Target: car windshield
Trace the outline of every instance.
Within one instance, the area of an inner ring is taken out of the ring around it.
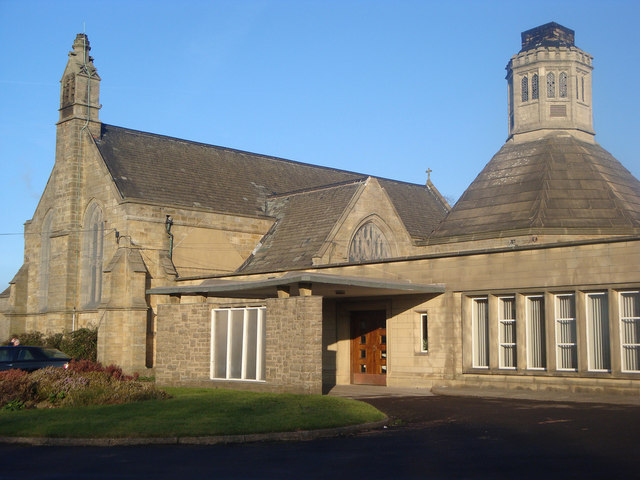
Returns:
[[[53,358],[66,359],[70,358],[67,355],[60,351],[56,349],[50,348],[43,348],[42,350],[45,355],[49,358]]]

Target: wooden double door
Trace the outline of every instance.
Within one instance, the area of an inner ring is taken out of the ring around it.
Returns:
[[[387,365],[386,324],[386,312],[382,310],[373,310],[371,311],[354,311],[350,312],[351,332],[351,380],[353,384],[386,385]]]

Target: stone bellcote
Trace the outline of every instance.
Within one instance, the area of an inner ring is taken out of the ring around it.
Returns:
[[[525,141],[540,137],[551,131],[565,131],[585,141],[593,141],[592,92],[591,74],[593,57],[575,46],[574,41],[574,31],[552,22],[521,33],[522,50],[511,58],[507,66],[509,126],[509,140]]]
[[[85,34],[78,34],[73,44],[72,51],[68,53],[69,58],[61,80],[60,112],[59,123],[74,119],[78,119],[95,122],[99,122],[99,92],[100,78],[93,63],[93,58],[89,56],[90,46],[88,38]]]

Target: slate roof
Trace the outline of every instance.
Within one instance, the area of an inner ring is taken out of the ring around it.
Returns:
[[[123,198],[141,200],[179,206],[208,208],[218,212],[253,216],[264,215],[265,202],[268,195],[362,178],[361,174],[305,164],[262,155],[147,133],[103,124],[100,138],[94,140]]]
[[[358,184],[369,176],[358,173],[301,163],[283,159],[132,130],[103,124],[100,137],[95,139],[95,143],[123,198],[175,206],[200,207],[223,213],[252,216],[274,216],[278,219],[277,232],[273,229],[265,240],[273,243],[270,253],[274,260],[268,260],[259,256],[252,258],[252,269],[271,264],[278,258],[288,266],[310,265],[310,256],[318,252],[312,248],[322,243],[353,195]],[[416,239],[426,239],[449,209],[436,191],[425,186],[378,178],[411,236]]]
[[[292,268],[307,267],[312,265],[312,257],[316,255],[331,231],[364,181],[357,181],[346,184],[331,186],[311,191],[305,191],[273,197],[268,203],[268,213],[278,219],[244,264],[237,270],[242,273],[250,273],[262,271],[275,271]]]
[[[539,140],[521,143],[506,143],[472,183],[433,234],[431,239],[484,234],[501,235],[505,232],[522,229],[536,230],[557,229],[569,233],[588,232],[592,233],[633,234],[640,232],[640,182],[618,161],[598,144],[584,142],[566,134],[551,134]]]

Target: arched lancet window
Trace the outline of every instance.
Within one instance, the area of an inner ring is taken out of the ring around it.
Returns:
[[[48,300],[50,273],[51,249],[51,237],[53,221],[53,212],[48,212],[42,224],[40,244],[40,266],[39,279],[39,304],[40,310],[46,310],[48,306]]]
[[[576,96],[576,100],[579,100],[579,88],[578,77],[576,76],[575,86]]]
[[[539,97],[539,82],[537,73],[532,75],[531,88],[531,92],[532,100],[537,100]]]
[[[559,97],[564,98],[568,97],[567,96],[567,76],[566,72],[561,72],[559,76]]]
[[[583,101],[585,100],[584,93],[584,77],[582,77],[581,80],[581,100]]]
[[[551,72],[547,74],[547,97],[550,98],[554,98],[555,96],[555,77],[554,73]]]
[[[390,246],[384,234],[376,224],[369,222],[361,226],[353,237],[349,250],[349,262],[359,261],[376,260],[391,257],[391,251]]]
[[[528,78],[527,76],[524,76],[521,81],[521,101],[526,103],[529,99]]]
[[[84,306],[97,306],[101,299],[102,283],[104,224],[102,210],[97,204],[93,203],[87,210],[83,227],[83,251],[81,285],[82,298]]]

